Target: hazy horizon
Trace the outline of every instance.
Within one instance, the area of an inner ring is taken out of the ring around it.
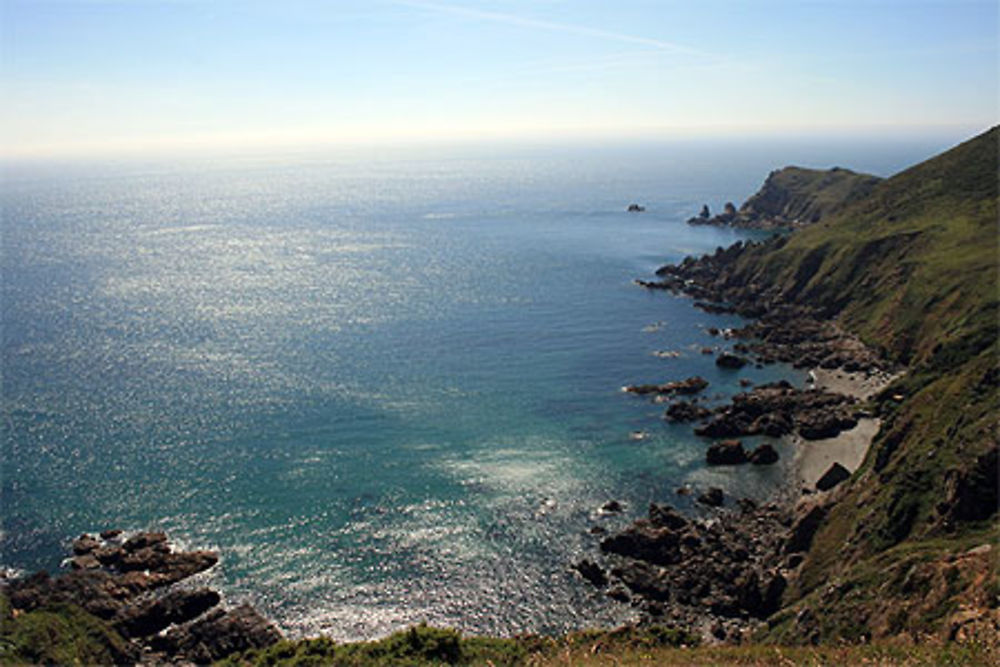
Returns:
[[[458,143],[707,139],[834,136],[911,139],[935,135],[952,144],[985,130],[997,121],[997,5],[993,2],[905,2],[890,0],[825,3],[716,1],[696,4],[634,1],[619,3],[506,0],[455,3],[402,0],[267,3],[244,0],[44,0],[33,2],[3,0],[0,27],[3,154],[7,158],[65,157],[319,149],[344,146],[446,145]]]

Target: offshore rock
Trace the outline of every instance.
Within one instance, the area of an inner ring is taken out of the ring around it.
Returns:
[[[710,487],[709,489],[701,494],[696,498],[697,502],[704,504],[711,507],[719,507],[723,505],[724,501],[724,494],[721,488],[715,487]]]
[[[609,513],[621,513],[624,509],[623,505],[617,500],[611,500],[607,502],[600,508],[602,512]]]
[[[752,464],[759,465],[768,465],[776,463],[779,459],[779,455],[772,445],[766,444],[760,445],[751,452],[749,456],[749,460]]]
[[[727,352],[723,352],[717,357],[715,362],[717,366],[724,368],[737,369],[741,368],[747,364],[747,358]]]
[[[675,381],[662,384],[653,384],[631,385],[626,386],[623,390],[628,393],[633,393],[641,395],[650,394],[672,395],[679,394],[685,395],[698,393],[708,386],[708,381],[698,376],[693,376],[681,381]]]
[[[711,466],[718,465],[737,465],[746,463],[748,459],[741,441],[737,440],[725,440],[712,444],[706,452],[706,463]]]

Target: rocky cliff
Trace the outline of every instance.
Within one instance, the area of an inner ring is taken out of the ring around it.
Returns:
[[[998,335],[998,127],[874,186],[869,193],[792,236],[730,248],[663,273],[683,285],[696,284],[700,300],[723,302],[738,312],[757,317],[791,307],[850,330],[891,362],[905,367],[907,374],[875,399],[873,406],[883,424],[860,470],[825,501],[812,545],[783,598],[784,608],[770,619],[769,639],[782,642],[856,640],[893,636],[951,638],[999,635],[1000,580],[997,571],[997,469],[1000,416],[1000,373]]]
[[[749,198],[738,210],[730,203],[726,204],[722,213],[712,217],[706,204],[699,215],[688,220],[692,224],[726,225],[743,228],[766,229],[803,226],[814,223],[839,211],[869,194],[882,179],[875,176],[855,172],[837,167],[827,170],[819,170],[790,166],[770,173],[760,190]]]

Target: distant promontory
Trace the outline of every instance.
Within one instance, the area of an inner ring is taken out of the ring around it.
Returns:
[[[868,195],[882,178],[837,167],[827,170],[810,169],[792,166],[771,172],[758,192],[753,195],[738,209],[730,202],[725,205],[722,213],[712,216],[708,206],[704,204],[699,215],[688,219],[689,224],[706,224],[751,229],[771,229],[803,226],[817,222]]]

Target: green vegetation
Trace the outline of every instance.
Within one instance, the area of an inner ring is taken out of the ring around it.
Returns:
[[[639,665],[764,666],[879,665],[936,667],[950,665],[990,665],[996,656],[981,645],[877,645],[798,647],[783,647],[759,645],[735,646],[698,646],[695,638],[677,630],[661,628],[636,629],[627,628],[611,631],[585,631],[558,638],[532,636],[508,639],[462,637],[457,632],[419,626],[379,641],[339,644],[327,639],[312,639],[295,642],[287,641],[263,651],[251,651],[228,659],[222,665],[232,666],[391,665],[428,665],[443,664],[541,667],[563,665]]]
[[[948,635],[950,614],[963,604],[996,611],[998,599],[980,592],[996,586],[996,558],[984,554],[962,572],[945,575],[951,562],[972,546],[997,544],[997,431],[1000,415],[997,329],[1000,304],[998,285],[998,127],[881,183],[870,195],[815,226],[755,248],[740,257],[733,278],[740,283],[771,286],[785,300],[817,306],[908,370],[906,375],[877,399],[883,426],[864,463],[816,536],[797,583],[785,598],[793,604],[778,620],[768,638],[775,641],[858,639],[907,633],[914,637]],[[792,623],[790,616],[808,608],[819,624]],[[895,576],[922,586],[892,586]],[[972,577],[981,562],[988,570]]]
[[[377,641],[341,643],[325,638],[283,641],[267,649],[253,650],[227,657],[220,665],[300,666],[327,665],[351,666],[362,665],[475,665],[544,667],[551,665],[754,665],[765,666],[866,664],[870,665],[921,666],[995,664],[996,655],[980,644],[823,646],[815,647],[783,647],[759,645],[700,647],[695,636],[676,629],[656,627],[582,631],[561,637],[525,636],[507,639],[463,636],[456,631],[419,625]],[[24,613],[12,618],[5,598],[0,597],[3,625],[0,634],[0,664],[21,665],[49,664],[79,665],[132,663],[137,657],[128,653],[123,640],[102,622],[76,607],[68,606]]]
[[[692,646],[697,644],[697,638],[681,630],[658,627],[584,631],[557,638],[530,636],[506,639],[482,637],[465,637],[453,630],[432,628],[421,624],[378,641],[339,644],[326,638],[282,642],[264,650],[249,651],[226,660],[222,665],[298,665],[423,665],[432,664],[489,665],[560,664],[565,656],[591,657],[609,655],[620,656],[625,654],[644,655],[670,647]]]
[[[105,623],[74,605],[60,605],[14,615],[6,597],[0,595],[0,664],[108,665],[128,661],[130,654],[126,641]]]
[[[745,282],[773,287],[784,299],[821,306],[892,359],[904,364],[920,364],[932,358],[943,364],[956,355],[963,357],[994,340],[998,313],[997,278],[997,145],[1000,131],[995,129],[880,183],[869,195],[836,215],[787,238],[787,243],[767,244],[741,258],[736,276]]]
[[[820,170],[789,166],[771,173],[760,191],[748,199],[741,207],[739,213],[750,218],[764,217],[811,223],[821,220],[870,193],[881,180],[877,177],[840,168]]]

